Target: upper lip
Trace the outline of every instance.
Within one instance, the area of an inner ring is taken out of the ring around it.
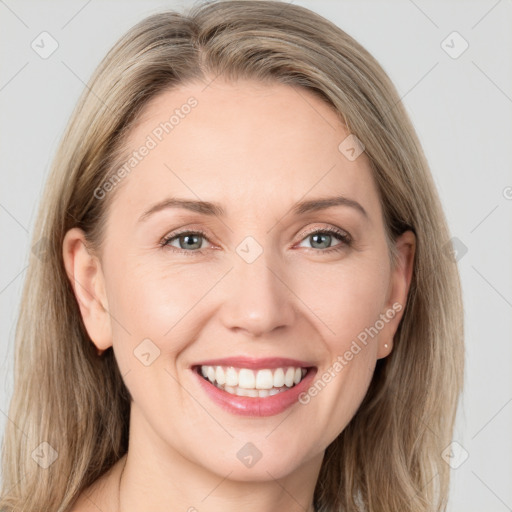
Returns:
[[[243,356],[237,356],[235,357],[223,358],[206,360],[192,365],[192,368],[202,366],[220,366],[244,368],[254,369],[258,369],[286,367],[296,367],[309,368],[315,366],[310,362],[287,358],[279,358],[275,357],[267,358],[254,358]]]

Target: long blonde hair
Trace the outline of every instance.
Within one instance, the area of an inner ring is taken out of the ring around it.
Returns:
[[[98,66],[76,108],[56,154],[38,214],[32,242],[40,249],[30,256],[16,331],[14,391],[7,420],[2,457],[3,479],[0,509],[4,511],[65,511],[79,494],[127,452],[130,398],[110,347],[100,359],[86,331],[63,264],[62,245],[65,233],[76,225],[85,231],[92,247],[100,247],[108,208],[115,191],[99,201],[93,193],[117,171],[123,142],[145,104],[161,92],[185,83],[222,75],[230,79],[246,78],[306,88],[331,105],[350,132],[363,142],[380,195],[390,240],[409,228],[415,232],[417,244],[412,281],[402,320],[395,335],[393,353],[379,360],[368,393],[351,422],[327,448],[313,499],[318,511],[421,512],[446,510],[450,471],[441,454],[450,441],[463,380],[464,345],[461,291],[456,263],[447,254],[449,231],[425,157],[407,114],[392,83],[375,59],[356,41],[331,22],[305,8],[276,1],[231,0],[195,5],[187,13],[165,12],[146,17],[119,40]],[[39,457],[46,458],[47,464],[37,463]]]

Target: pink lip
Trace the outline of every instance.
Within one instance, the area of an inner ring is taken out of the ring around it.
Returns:
[[[197,371],[199,367],[195,367],[193,371],[199,381],[200,386],[213,401],[223,409],[233,414],[245,416],[253,416],[260,417],[271,416],[279,414],[298,402],[299,395],[307,390],[311,385],[314,377],[317,372],[316,367],[310,367],[307,373],[300,383],[287,390],[272,396],[262,398],[258,397],[243,397],[231,394],[218,388],[206,379]],[[222,363],[215,363],[220,365],[237,367],[237,364],[227,364],[225,358]],[[284,364],[283,366],[305,366],[296,361],[292,364]],[[236,363],[240,363],[237,358]]]
[[[240,356],[238,357],[234,357],[219,359],[214,359],[200,362],[193,365],[192,367],[199,366],[220,366],[255,369],[286,367],[297,367],[308,368],[314,366],[312,363],[288,358],[253,358]]]

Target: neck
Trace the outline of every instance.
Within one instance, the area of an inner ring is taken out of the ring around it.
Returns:
[[[189,471],[179,471],[166,481],[174,483],[163,488],[157,486],[154,482],[161,482],[163,474],[156,476],[140,458],[131,457],[129,452],[119,480],[118,512],[133,512],[146,509],[155,512],[167,512],[171,503],[174,509],[190,512],[199,512],[204,509],[210,512],[238,512],[242,505],[244,512],[281,512],[285,510],[291,512],[315,512],[313,501],[314,485],[297,486],[293,484],[293,478],[272,479],[266,482],[242,482],[229,480],[229,475],[205,479],[202,483],[189,477]]]
[[[315,512],[313,505],[313,496],[324,453],[307,462],[287,475],[275,478],[270,471],[266,471],[261,467],[256,481],[243,480],[230,478],[238,468],[236,464],[222,473],[216,473],[186,458],[167,447],[159,446],[148,441],[140,444],[133,441],[137,438],[130,435],[130,447],[126,455],[119,481],[118,512],[134,512],[142,510],[152,510],[152,512],[167,512],[171,504],[173,509],[194,512],[205,510],[212,512],[238,512],[242,507],[245,512]]]

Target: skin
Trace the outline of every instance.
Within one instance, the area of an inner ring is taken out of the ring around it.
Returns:
[[[116,509],[119,475],[126,462],[121,484],[121,511],[128,512],[144,510],[239,511],[241,507],[247,512],[312,511],[313,494],[325,449],[349,423],[368,390],[377,359],[388,356],[403,310],[397,313],[307,405],[297,403],[280,414],[266,417],[243,417],[222,409],[205,394],[189,366],[202,360],[234,356],[289,357],[313,362],[321,376],[350,347],[353,340],[396,303],[405,304],[410,283],[415,246],[414,234],[408,231],[396,240],[400,264],[391,267],[379,197],[365,152],[351,162],[337,148],[349,134],[333,110],[310,92],[280,84],[270,86],[247,80],[229,84],[218,77],[212,84],[188,84],[161,94],[150,103],[127,141],[132,151],[140,147],[155,127],[194,95],[199,104],[118,184],[107,220],[106,240],[99,255],[86,251],[82,232],[75,227],[66,234],[63,246],[64,261],[89,335],[100,351],[112,346],[123,378],[132,396],[129,453],[82,495],[73,510]],[[170,196],[219,202],[226,211],[225,217],[208,216],[182,209],[165,209],[138,223],[138,217],[152,205]],[[287,212],[298,201],[341,194],[363,205],[368,217],[344,205],[296,216]],[[195,247],[204,249],[187,249],[183,237],[172,241],[173,248],[158,246],[161,239],[181,228],[206,231]],[[153,364],[145,367],[134,355],[134,349],[147,337],[161,350]],[[235,248],[248,236],[252,236],[264,251],[252,264],[240,257]],[[354,238],[350,246],[333,236],[331,240],[308,236],[307,230],[337,227]],[[261,451],[263,457],[249,469],[235,455],[249,441]]]

